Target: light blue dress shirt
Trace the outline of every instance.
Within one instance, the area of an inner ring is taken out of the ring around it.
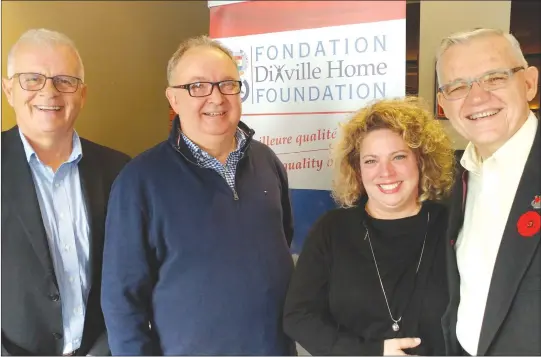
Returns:
[[[61,298],[62,310],[64,345],[63,353],[69,353],[79,348],[82,338],[87,299],[91,283],[90,244],[88,217],[77,164],[82,159],[82,151],[80,138],[74,130],[73,137],[73,147],[72,152],[68,160],[60,166],[56,172],[42,163],[24,135],[19,131],[26,155],[32,174],[46,234]]]
[[[246,134],[239,128],[237,128],[235,135],[237,146],[235,150],[229,154],[226,160],[225,165],[202,149],[181,132],[183,138],[189,149],[196,159],[199,165],[205,168],[212,169],[220,174],[225,179],[227,183],[236,195],[235,182],[236,172],[237,166],[243,155],[241,150],[247,139]]]

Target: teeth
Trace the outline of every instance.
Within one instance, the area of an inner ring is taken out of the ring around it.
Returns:
[[[495,110],[493,111],[487,111],[479,113],[474,114],[469,117],[470,119],[474,120],[480,118],[482,118],[494,115],[498,113],[499,111],[500,110]]]
[[[208,112],[210,113],[205,113],[206,115],[213,116],[219,116],[225,114],[225,112]]]
[[[397,183],[385,185],[379,185],[382,189],[387,190],[392,190],[399,186],[400,182],[397,182]]]
[[[43,110],[54,110],[56,111],[61,109],[61,107],[57,106],[37,106],[38,109]]]

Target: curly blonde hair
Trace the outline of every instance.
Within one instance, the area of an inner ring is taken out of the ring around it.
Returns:
[[[347,122],[341,126],[341,135],[334,150],[333,155],[335,172],[333,182],[332,195],[337,204],[343,207],[350,207],[355,205],[360,197],[365,193],[360,174],[360,151],[362,142],[368,133],[380,129],[388,129],[402,136],[408,146],[416,156],[420,173],[419,178],[419,203],[428,200],[442,200],[450,191],[453,183],[455,158],[451,142],[439,121],[435,119],[424,103],[418,97],[407,97],[400,99],[383,99],[361,109]]]

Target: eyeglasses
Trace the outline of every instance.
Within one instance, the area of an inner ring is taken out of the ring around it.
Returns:
[[[76,77],[64,75],[59,75],[51,77],[46,76],[38,73],[16,73],[10,78],[18,77],[19,83],[22,89],[29,91],[38,91],[44,88],[47,80],[51,79],[55,88],[60,92],[65,93],[73,93],[77,91],[80,82],[82,83],[81,79]]]
[[[209,96],[213,93],[214,86],[217,86],[220,92],[224,95],[235,95],[240,93],[242,85],[242,81],[232,80],[224,80],[226,81],[214,82],[197,82],[181,85],[171,86],[171,88],[177,88],[186,89],[191,97],[202,97]]]
[[[509,82],[510,78],[518,71],[525,69],[523,66],[521,66],[506,70],[491,71],[484,74],[477,78],[469,80],[458,80],[442,86],[438,89],[444,96],[447,100],[457,100],[466,97],[469,93],[474,82],[478,83],[481,88],[486,91],[491,91],[505,87]]]

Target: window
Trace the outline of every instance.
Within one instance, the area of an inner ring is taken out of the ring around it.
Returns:
[[[511,2],[510,32],[515,36],[521,45],[522,50],[525,57],[530,66],[535,66],[541,72],[541,23],[539,20],[539,15],[541,12],[541,2],[537,1],[515,1]],[[538,112],[540,105],[540,95],[541,87],[538,87],[537,94],[535,98],[530,103],[530,107],[533,111]]]
[[[406,6],[406,82],[406,95],[418,95],[418,63],[419,47],[420,25],[420,2],[408,2]]]

